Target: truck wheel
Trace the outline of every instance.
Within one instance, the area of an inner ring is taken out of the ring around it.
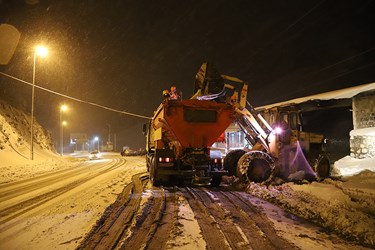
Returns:
[[[238,177],[245,183],[250,181],[259,182],[265,182],[269,181],[272,177],[275,170],[275,165],[274,161],[270,155],[264,152],[260,151],[250,151],[243,155],[239,160],[237,165],[237,169]]]
[[[224,169],[228,171],[228,174],[231,176],[237,176],[237,164],[239,160],[246,152],[246,151],[239,149],[231,151],[225,156],[223,164]]]
[[[314,170],[317,176],[318,180],[323,180],[329,177],[331,172],[331,165],[330,160],[328,156],[324,154],[320,154],[318,158],[316,160],[314,166]]]
[[[151,155],[146,155],[147,171],[148,172],[150,172],[151,167],[149,166],[153,164],[154,164],[154,154],[149,154]]]
[[[160,184],[158,180],[156,180],[157,175],[155,170],[156,166],[155,168],[155,163],[154,158],[152,158],[150,172],[150,181],[153,186],[159,186]]]

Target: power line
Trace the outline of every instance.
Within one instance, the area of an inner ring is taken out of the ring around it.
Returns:
[[[350,60],[354,58],[362,55],[372,51],[375,50],[375,47],[368,49],[352,56],[346,58],[337,62],[322,68],[322,69],[319,70],[311,74],[315,74],[328,69],[333,67],[337,65]]]
[[[259,48],[258,50],[254,51],[251,56],[254,57],[262,52],[268,47],[274,43],[277,39],[279,39],[288,31],[302,20],[316,9],[326,1],[327,0],[322,0],[311,8],[300,17],[297,19],[282,31],[280,32],[275,36],[266,42],[263,47]],[[252,78],[254,79],[256,75],[256,73],[253,73]],[[283,41],[279,41],[280,44]],[[290,39],[288,36],[287,39]],[[252,63],[254,64],[254,60]]]
[[[355,58],[363,55],[370,52],[375,50],[375,47],[374,47],[358,53],[349,57],[343,59],[327,66],[323,67],[320,69],[316,71],[305,74],[302,78],[298,78],[300,79],[302,79],[298,81],[307,80],[311,78],[312,77],[309,77],[318,73],[329,69],[340,64],[351,60]],[[274,81],[269,83],[271,86],[276,82]]]
[[[314,72],[309,73],[305,75],[300,79],[302,80],[306,80],[310,78],[311,79],[309,76],[314,75],[318,73],[329,69],[340,64],[351,60],[359,56],[363,55],[372,51],[375,50],[375,47],[373,47],[349,57],[343,59],[339,61],[324,67]],[[371,62],[373,63],[363,65],[355,68],[353,70],[347,71],[344,72],[336,76],[326,79],[320,82],[324,82],[332,80],[351,73],[358,70],[368,66],[369,65],[373,64],[375,62]],[[317,86],[321,85],[323,83],[317,83],[313,85],[309,85],[309,87],[303,89],[303,91],[310,89]],[[297,91],[291,92],[290,94],[301,92],[301,88]],[[269,84],[271,85],[275,82],[273,82]]]
[[[294,26],[305,17],[308,15],[318,7],[324,2],[327,0],[324,0],[320,2],[308,11],[302,16],[293,23],[290,25],[282,32],[280,33],[282,34],[284,33]]]
[[[360,70],[371,65],[375,64],[375,61],[372,62],[364,65],[362,65],[359,67],[357,67],[353,69],[342,73],[338,75],[325,80],[323,81],[329,81],[334,79],[339,78],[343,76],[351,73],[355,71]],[[320,85],[319,83],[318,85]]]
[[[72,100],[83,103],[98,107],[103,109],[118,113],[136,117],[141,118],[147,119],[151,119],[151,117],[149,117],[137,114],[119,110],[115,109],[105,106],[95,103],[86,101],[76,98],[63,94],[57,92],[37,85],[34,86],[37,88],[53,94]],[[30,83],[26,81],[15,77],[5,73],[1,72],[0,73],[1,74],[5,76],[18,81],[29,85],[32,86],[32,83]]]
[[[262,51],[273,43],[274,43],[274,41],[280,37],[294,26],[307,16],[317,8],[324,2],[327,0],[323,0],[321,1],[310,9],[304,14],[299,18],[291,24],[285,29],[279,33],[273,38],[268,41],[263,47],[254,52],[252,56],[254,56]]]
[[[313,88],[314,87],[319,86],[325,83],[326,82],[336,79],[354,72],[362,69],[371,65],[375,64],[375,61],[372,62],[364,65],[362,65],[351,70],[349,70],[337,75],[326,79],[321,81],[318,81],[320,82],[313,85],[309,85],[309,86],[302,89],[300,88],[296,91],[288,93],[289,96],[293,94],[299,93]],[[276,100],[278,99],[274,98],[270,101],[272,102],[272,100]]]

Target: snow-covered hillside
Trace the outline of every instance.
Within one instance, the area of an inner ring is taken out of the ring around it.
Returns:
[[[14,164],[17,160],[29,159],[30,155],[30,142],[31,138],[30,129],[30,116],[19,110],[11,106],[4,101],[0,101],[0,147],[1,165]],[[34,144],[36,152],[35,157],[37,159],[41,158],[41,153],[53,153],[54,149],[51,138],[48,132],[34,119]],[[9,157],[9,153],[13,153],[11,158]]]
[[[34,160],[30,160],[30,116],[19,110],[0,100],[0,175],[1,183],[8,182],[31,177],[47,172],[58,170],[67,166],[65,163],[67,159],[63,159],[55,152],[50,135],[34,118]]]

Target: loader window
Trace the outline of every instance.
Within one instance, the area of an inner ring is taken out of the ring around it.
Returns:
[[[289,114],[289,124],[290,128],[295,130],[298,129],[298,118],[297,113],[293,112]]]
[[[211,123],[216,122],[217,118],[217,112],[214,110],[203,110],[189,109],[185,109],[184,112],[184,120],[188,122],[194,122]]]
[[[284,112],[280,112],[279,119],[281,120],[278,122],[285,121],[287,123],[289,123],[288,117],[288,113]]]

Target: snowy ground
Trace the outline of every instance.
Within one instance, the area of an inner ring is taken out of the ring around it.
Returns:
[[[344,238],[371,248],[375,248],[375,173],[367,169],[373,167],[372,159],[358,160],[347,157],[339,162],[338,166],[355,170],[358,174],[333,180],[329,179],[323,182],[300,185],[289,183],[278,186],[264,186],[253,183],[247,186],[247,190],[250,194],[268,201],[291,212],[300,217],[316,223],[326,229],[325,233],[333,232]],[[5,245],[11,249],[38,249],[43,248],[66,249],[74,249],[99,218],[107,207],[115,201],[117,194],[121,193],[124,186],[131,181],[131,176],[136,173],[145,171],[145,164],[144,157],[129,157],[135,167],[130,171],[118,172],[118,175],[103,179],[100,185],[96,185],[87,190],[83,189],[77,191],[76,195],[70,197],[57,204],[47,206],[42,213],[43,217],[32,217],[24,222],[17,233],[11,239],[7,238],[8,244]],[[68,168],[73,168],[86,159],[54,156],[42,158],[32,163],[26,159],[22,164],[0,165],[0,183],[8,183],[18,181]],[[303,231],[298,233],[289,231],[283,228],[285,218],[281,220],[275,219],[275,226],[280,227],[280,232],[295,242],[300,241],[306,244],[307,240],[300,236]],[[187,232],[182,233],[175,243],[189,239],[194,241],[183,243],[198,250],[198,245],[189,243],[196,242]],[[187,216],[192,212],[186,205],[180,209]],[[194,221],[190,215],[186,228],[191,227]],[[310,246],[314,245],[314,241],[310,239]],[[323,235],[318,233],[315,240]],[[276,211],[275,207],[270,211]],[[15,247],[11,246],[17,242]]]
[[[346,239],[356,242],[368,247],[375,248],[375,173],[368,170],[365,170],[356,175],[336,180],[328,179],[320,183],[315,182],[301,185],[291,183],[287,183],[279,186],[264,186],[252,183],[247,186],[247,192],[257,197],[267,200],[272,203],[287,210],[300,217],[316,223],[324,228],[329,232],[333,232],[341,236]]]
[[[291,224],[278,207],[272,207],[261,200],[253,201],[264,207],[269,206],[264,212],[275,218],[274,223],[280,234],[304,249],[322,249],[322,245],[329,247],[334,238],[329,239],[329,232],[333,232],[356,243],[360,243],[370,248],[374,248],[375,226],[374,216],[375,212],[374,194],[375,184],[375,173],[363,170],[360,174],[339,180],[327,180],[323,182],[300,185],[289,183],[278,186],[267,187],[252,183],[247,188],[248,192],[257,197],[262,198],[301,217],[314,222],[326,229],[323,233],[316,228],[296,224],[292,230],[286,226]],[[31,216],[13,231],[13,235],[4,238],[0,228],[0,236],[4,241],[0,245],[0,249],[64,249],[74,249],[88,232],[109,205],[113,203],[126,184],[130,182],[132,175],[145,170],[145,164],[144,157],[127,157],[133,167],[102,179],[97,185],[93,185],[89,188],[83,187],[76,190],[75,194],[40,208],[41,212],[38,216]],[[64,157],[64,160],[57,160],[46,159],[44,164],[39,163],[10,167],[1,167],[2,173],[0,183],[7,183],[25,179],[67,168],[75,168],[82,160],[73,160],[69,157]],[[180,221],[183,225],[183,230],[177,234],[174,242],[170,244],[170,249],[179,249],[183,246],[187,249],[201,249],[205,243],[196,235],[192,234],[191,229],[198,234],[199,230],[192,211],[183,199],[178,212],[184,215]],[[349,246],[335,243],[334,247],[340,246],[340,249],[353,249]],[[292,217],[288,219],[294,221]]]

